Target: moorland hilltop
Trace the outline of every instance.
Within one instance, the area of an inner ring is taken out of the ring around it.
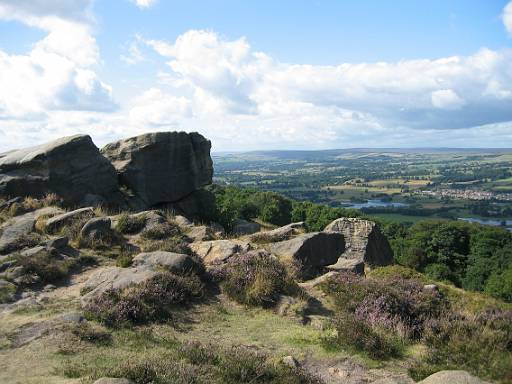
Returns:
[[[87,135],[67,137],[42,145],[0,154],[0,383],[94,383],[98,384],[201,383],[299,383],[476,384],[488,381],[512,383],[512,312],[509,304],[478,293],[467,292],[443,282],[433,281],[416,271],[394,264],[392,248],[376,222],[354,217],[336,217],[320,231],[311,231],[304,222],[281,223],[280,227],[261,220],[245,220],[232,213],[241,211],[235,200],[218,205],[211,189],[213,167],[210,155],[211,143],[198,133],[165,132],[150,133],[112,143],[99,150]],[[280,207],[271,199],[262,203],[270,213],[278,213]]]

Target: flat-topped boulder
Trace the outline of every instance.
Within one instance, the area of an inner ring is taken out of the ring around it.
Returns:
[[[41,197],[48,193],[54,193],[69,203],[74,205],[85,204],[89,202],[110,203],[119,198],[118,185],[116,171],[110,162],[101,154],[89,135],[77,135],[58,139],[41,145],[0,154],[0,195],[11,196],[24,196]]]
[[[343,234],[346,244],[346,249],[341,258],[346,259],[355,259],[371,266],[383,266],[393,264],[393,252],[387,239],[381,232],[375,222],[356,218],[340,218],[335,220],[326,226],[325,231],[336,232]],[[331,269],[344,269],[342,268],[337,268],[336,262]]]
[[[190,247],[198,256],[202,258],[205,264],[212,264],[212,265],[225,263],[228,259],[237,254],[247,252],[250,248],[249,243],[237,240],[215,240],[213,241],[207,241],[197,242],[190,244]]]
[[[342,234],[334,232],[316,232],[299,235],[292,239],[279,242],[267,245],[269,250],[281,258],[290,261],[296,262],[301,268],[305,275],[314,275],[325,267],[336,262],[340,256],[345,250],[345,242]]]
[[[192,272],[197,272],[201,270],[201,265],[190,255],[161,251],[155,251],[153,252],[147,252],[139,254],[133,258],[133,266],[145,266],[156,270],[163,269],[176,273]]]
[[[174,132],[157,132],[142,135],[114,142],[107,145],[101,150],[102,154],[110,160],[118,173],[120,182],[134,193],[136,197],[142,201],[148,206],[179,201],[191,193],[212,182],[213,167],[210,155],[211,142],[198,133]]]

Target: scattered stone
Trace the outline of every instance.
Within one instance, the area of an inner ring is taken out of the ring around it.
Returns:
[[[185,217],[181,215],[176,215],[174,218],[174,222],[179,226],[183,228],[188,228],[193,226],[193,224],[190,220]]]
[[[201,226],[197,226],[193,227],[188,231],[186,235],[193,241],[197,242],[198,241],[204,241],[213,240],[215,236],[212,229],[208,226],[203,225]]]
[[[308,289],[317,287],[317,286],[331,278],[336,276],[340,274],[340,272],[338,271],[330,271],[326,273],[313,279],[299,284],[301,286]]]
[[[41,197],[48,193],[54,193],[69,203],[79,205],[84,203],[86,195],[95,195],[105,202],[110,202],[119,198],[116,171],[107,159],[103,157],[88,135],[76,135],[59,139],[45,144],[0,154],[0,194],[10,196],[24,196]]]
[[[316,232],[300,235],[292,239],[271,244],[268,247],[271,252],[284,259],[298,264],[306,276],[315,275],[325,267],[336,262],[345,249],[345,244],[343,235],[335,232]]]
[[[431,292],[438,292],[439,290],[437,285],[435,284],[427,284],[423,286],[423,290]]]
[[[265,242],[265,243],[282,241],[290,239],[293,236],[297,234],[299,229],[303,228],[304,224],[303,222],[299,222],[293,223],[272,230],[259,232],[253,234],[249,236],[250,241],[255,242]]]
[[[386,237],[380,231],[375,222],[356,218],[339,218],[328,224],[324,230],[328,232],[338,232],[343,234],[346,244],[345,252],[340,257],[348,259],[356,259],[372,266],[381,266],[393,264],[393,252]]]
[[[200,266],[193,257],[188,255],[161,251],[156,251],[154,252],[141,253],[134,257],[132,265],[136,267],[139,266],[145,266],[157,270],[162,268],[172,272],[176,272],[180,273],[187,272],[196,272],[200,270]]]
[[[260,224],[254,222],[250,222],[242,219],[237,219],[234,224],[232,232],[236,235],[249,235],[255,233],[259,231],[261,227]]]
[[[77,312],[71,312],[62,315],[58,318],[64,322],[71,323],[78,323],[76,324],[87,322],[85,318],[81,313]]]
[[[22,201],[22,197],[18,196],[1,203],[0,204],[0,211],[5,209],[6,210],[10,209],[11,206],[16,203],[20,203]]]
[[[363,275],[364,273],[365,266],[364,262],[356,259],[350,259],[340,258],[336,263],[327,267],[327,269],[335,271],[343,272],[351,272],[356,274]]]
[[[197,242],[190,244],[190,248],[200,257],[202,258],[205,264],[219,264],[224,263],[233,256],[240,253],[247,252],[250,248],[250,244],[246,242],[235,240],[216,240],[212,241]]]
[[[56,289],[56,286],[52,284],[48,284],[44,286],[43,289],[44,292],[48,292],[52,291]]]
[[[56,250],[61,250],[67,247],[69,242],[69,241],[68,237],[64,236],[60,236],[62,237],[57,237],[50,240],[46,243],[46,249],[49,250],[55,249]]]
[[[210,225],[211,228],[215,235],[219,237],[223,236],[225,234],[225,230],[223,226],[220,224],[216,222],[212,222]]]
[[[473,376],[467,372],[462,370],[446,370],[435,373],[421,381],[417,384],[482,384],[490,384],[487,382],[483,381],[477,377]]]
[[[83,285],[83,292],[87,292],[81,298],[82,305],[87,304],[91,299],[100,295],[109,289],[120,290],[125,288],[133,284],[137,284],[150,279],[155,276],[157,272],[145,266],[141,266],[136,268],[104,267],[93,273]]]
[[[62,227],[66,225],[70,225],[73,221],[86,218],[93,217],[94,215],[94,211],[93,207],[86,207],[54,216],[46,221],[45,227],[48,232],[54,232]]]
[[[298,361],[292,356],[285,356],[282,360],[283,364],[293,369],[299,368],[300,365]]]
[[[110,160],[119,175],[120,182],[127,187],[149,207],[160,203],[175,202],[182,199],[196,190],[212,182],[213,167],[210,155],[211,142],[198,133],[172,132],[149,133],[108,144],[101,150],[102,154]]]
[[[33,233],[37,219],[44,215],[53,215],[62,212],[61,208],[50,207],[46,207],[14,217],[6,221],[0,228],[2,234],[0,237],[0,254],[10,253],[18,250],[33,242],[30,237],[36,238],[41,236]]]
[[[108,217],[96,217],[89,220],[82,228],[80,233],[82,238],[86,238],[92,240],[105,238],[111,231],[111,219]]]

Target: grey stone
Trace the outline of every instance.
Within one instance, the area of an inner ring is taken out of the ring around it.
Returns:
[[[8,210],[13,204],[18,203],[22,201],[22,197],[18,196],[0,203],[0,211],[6,209],[4,210]]]
[[[317,275],[323,268],[336,262],[345,249],[345,242],[342,234],[334,232],[315,232],[299,235],[292,239],[271,244],[267,247],[271,252],[283,259],[297,263],[301,268],[305,276]]]
[[[69,312],[71,313],[67,313],[60,316],[59,319],[65,322],[72,323],[83,323],[88,321],[85,318],[81,313],[77,312]]]
[[[298,230],[303,228],[304,222],[298,222],[296,223],[292,223],[272,230],[255,233],[249,236],[250,241],[255,242],[275,242],[287,240],[298,233]]]
[[[145,266],[139,266],[141,267],[131,268],[107,267],[101,268],[92,274],[84,284],[83,288],[87,293],[81,297],[82,305],[86,305],[92,299],[100,295],[109,289],[120,290],[125,288],[133,284],[141,283],[150,279],[155,276],[157,272]]]
[[[13,251],[17,249],[16,243],[17,243],[32,232],[34,230],[35,222],[36,221],[33,215],[29,214],[26,214],[21,216],[12,218],[2,226],[2,233],[0,237],[0,254],[1,254]]]
[[[73,221],[91,217],[95,216],[93,207],[85,207],[72,211],[57,215],[47,220],[45,225],[48,232],[54,232],[64,226],[72,223]]]
[[[327,266],[327,269],[337,271],[342,271],[351,272],[356,274],[363,275],[364,273],[365,266],[364,262],[356,259],[351,259],[339,258],[337,262],[333,265]]]
[[[201,258],[205,264],[212,264],[212,265],[225,263],[230,258],[235,255],[246,252],[250,249],[250,244],[246,242],[238,240],[215,240],[213,241],[208,241],[198,242],[190,244],[190,248]]]
[[[88,135],[76,135],[61,138],[51,142],[33,147],[16,150],[0,154],[0,194],[8,196],[26,196],[41,197],[48,193],[54,193],[69,203],[76,204],[83,204],[87,194],[100,196],[108,202],[119,198],[117,176],[115,170],[108,160],[103,157]]]
[[[189,230],[186,234],[192,241],[202,241],[213,240],[215,236],[213,231],[209,226],[201,225],[203,226],[199,226],[191,227]]]
[[[193,223],[187,218],[181,215],[176,215],[173,220],[179,226],[183,228],[188,228],[193,226]]]
[[[87,222],[82,228],[80,233],[82,238],[97,239],[103,238],[110,233],[111,229],[111,219],[108,217],[96,217],[87,221]]]
[[[386,237],[380,231],[375,222],[356,218],[340,218],[335,220],[326,226],[325,231],[337,232],[342,233],[345,238],[346,245],[346,249],[341,258],[354,259],[361,261],[371,266],[383,266],[393,264],[393,252]]]
[[[483,381],[477,377],[473,376],[467,372],[462,370],[447,370],[443,371],[440,371],[429,376],[417,384],[490,384],[487,382]]]
[[[198,133],[172,132],[156,132],[138,136],[108,144],[101,151],[113,164],[119,175],[120,182],[127,187],[148,206],[152,206],[156,204],[179,201],[196,190],[212,182],[213,168],[210,152],[211,143]]]
[[[249,235],[255,233],[259,231],[261,227],[260,224],[254,222],[250,222],[242,219],[237,219],[234,224],[232,232],[236,235]]]
[[[60,236],[62,237],[57,237],[49,240],[46,244],[46,248],[50,250],[51,249],[61,250],[67,247],[69,242],[69,241],[68,237],[64,236]]]
[[[285,356],[282,360],[283,364],[284,364],[289,367],[295,369],[299,367],[300,366],[297,360],[292,356]]]
[[[133,267],[144,266],[157,270],[161,268],[165,269],[171,272],[187,272],[192,271],[196,272],[200,270],[200,266],[192,257],[188,255],[162,251],[157,251],[153,252],[141,253],[133,258]]]

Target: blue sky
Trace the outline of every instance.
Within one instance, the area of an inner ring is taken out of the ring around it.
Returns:
[[[0,150],[42,142],[58,136],[81,132],[90,134],[99,146],[114,139],[148,131],[171,130],[199,131],[212,140],[215,150],[283,149],[307,148],[448,146],[457,147],[512,147],[512,4],[499,0],[429,1],[252,1],[78,0],[0,0]]]

